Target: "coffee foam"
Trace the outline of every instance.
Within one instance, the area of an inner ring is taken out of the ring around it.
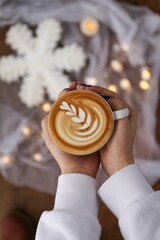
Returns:
[[[97,151],[99,149],[107,142],[110,137],[112,133],[113,127],[113,115],[111,110],[109,106],[104,99],[97,94],[89,91],[83,90],[76,90],[67,93],[58,99],[53,105],[50,112],[49,117],[48,125],[50,134],[54,142],[61,148],[65,151],[73,154],[82,155]]]

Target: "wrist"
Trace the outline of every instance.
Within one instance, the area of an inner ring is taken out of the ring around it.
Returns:
[[[107,174],[110,177],[117,172],[122,169],[129,165],[133,164],[134,163],[134,159],[133,155],[129,155],[131,156],[124,157],[120,156],[122,157],[116,158],[114,161],[113,159],[111,164],[111,161],[106,164],[107,161],[105,161],[105,164],[102,164],[104,170]]]
[[[108,168],[110,169],[104,168],[104,169],[108,176],[110,177],[122,169],[126,167],[131,164],[133,163],[129,163],[125,162],[126,163],[121,163],[115,165],[115,166]]]
[[[96,178],[96,173],[93,173],[85,169],[73,168],[68,168],[66,169],[61,169],[61,174],[80,174],[89,176],[93,178]]]

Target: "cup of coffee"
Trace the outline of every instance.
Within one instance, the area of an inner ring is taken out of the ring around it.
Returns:
[[[48,119],[48,127],[49,133],[54,143],[58,146],[64,151],[71,154],[80,155],[84,155],[89,154],[95,152],[103,147],[107,142],[110,138],[112,134],[114,126],[114,116],[112,111],[108,103],[99,95],[93,92],[86,90],[75,90],[67,93],[58,98],[54,103],[51,108]]]

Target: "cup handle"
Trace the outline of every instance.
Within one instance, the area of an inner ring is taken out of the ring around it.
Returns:
[[[125,118],[129,116],[129,112],[128,108],[125,108],[120,110],[114,111],[113,110],[113,114],[114,120],[117,120]]]

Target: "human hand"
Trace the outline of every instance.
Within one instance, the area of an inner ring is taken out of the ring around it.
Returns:
[[[135,135],[137,119],[137,114],[133,108],[132,108],[123,100],[115,93],[104,88],[96,86],[88,86],[90,87],[80,84],[76,85],[76,89],[84,89],[92,91],[102,96],[103,97],[110,97],[107,101],[113,111],[122,109],[126,107],[128,108],[129,112],[129,117],[124,119],[116,120],[114,122],[114,130],[112,135],[110,139],[106,145],[100,150],[100,155],[101,163],[103,168],[109,177],[110,176],[112,175],[116,172],[126,166],[134,163],[133,150],[133,143]]]
[[[61,170],[62,175],[63,174],[72,173],[76,173],[83,174],[96,178],[96,176],[99,166],[100,161],[99,152],[87,155],[79,156],[74,155],[67,153],[63,151],[54,143],[49,134],[47,123],[48,119],[47,115],[42,121],[42,127],[43,135],[45,143],[49,150],[56,160]],[[68,89],[64,89],[59,95],[59,97],[69,91],[76,90],[76,86],[78,83],[76,82],[72,82],[69,87]],[[83,82],[78,82],[81,83]]]

